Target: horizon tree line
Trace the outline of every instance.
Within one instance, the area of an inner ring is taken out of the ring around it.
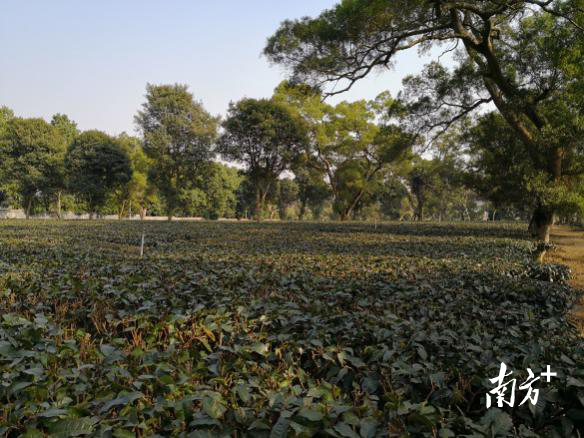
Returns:
[[[245,99],[231,103],[225,120],[212,116],[193,96],[186,85],[147,85],[145,102],[134,118],[142,138],[123,133],[115,137],[96,130],[81,132],[66,115],[56,114],[51,120],[18,118],[6,106],[0,110],[0,185],[3,203],[23,208],[27,217],[38,211],[51,212],[61,219],[63,209],[88,213],[91,218],[107,213],[123,218],[138,213],[142,219],[149,213],[168,216],[201,216],[209,219],[230,218],[300,220],[475,220],[484,218],[486,209],[499,210],[499,217],[524,218],[526,213],[506,187],[507,199],[496,190],[510,178],[498,182],[496,163],[483,154],[497,141],[484,136],[487,117],[457,129],[449,137],[433,141],[433,155],[423,154],[424,138],[405,129],[403,121],[406,105],[386,92],[371,101],[342,102],[336,105],[327,104],[319,90],[310,86],[283,81],[270,99]],[[516,146],[501,141],[501,148]]]

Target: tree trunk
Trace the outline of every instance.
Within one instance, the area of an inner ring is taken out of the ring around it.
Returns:
[[[416,207],[416,212],[415,214],[416,220],[421,222],[422,221],[424,220],[424,205],[421,203],[419,203],[417,209]]]
[[[550,234],[553,223],[554,213],[552,209],[541,207],[537,207],[534,212],[529,226],[529,231],[532,236],[548,244],[550,239]]]
[[[262,218],[263,208],[264,207],[267,196],[269,190],[269,186],[263,190],[259,187],[256,189],[256,193],[255,218],[257,222],[261,222]]]
[[[306,213],[306,201],[301,201],[300,204],[298,219],[301,221],[303,221]]]
[[[124,216],[126,201],[123,201],[121,206],[119,210],[118,211],[118,220],[122,220]]]
[[[261,220],[261,196],[260,189],[256,187],[255,211],[255,220],[258,222],[262,221]]]
[[[555,212],[553,208],[539,205],[534,212],[529,227],[529,232],[532,236],[545,243],[549,243],[551,229],[554,223],[555,216]],[[553,156],[550,165],[550,171],[554,178],[554,182],[558,184],[561,183],[563,159],[563,148],[555,148]]]
[[[57,196],[56,211],[57,217],[60,221],[62,218],[62,211],[61,202],[62,192],[60,191],[57,192]]]
[[[30,219],[30,215],[32,207],[32,203],[33,199],[31,196],[27,201],[27,203],[25,211],[25,215],[26,219]]]
[[[143,221],[145,218],[147,213],[147,209],[146,208],[142,206],[140,209],[140,219]]]

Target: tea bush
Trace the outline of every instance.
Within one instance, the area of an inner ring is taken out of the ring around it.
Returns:
[[[584,344],[566,314],[578,295],[564,283],[531,274],[531,243],[524,239],[524,227],[514,225],[386,224],[376,227],[363,224],[146,223],[146,257],[138,258],[142,224],[109,222],[50,223],[4,221],[0,226],[0,434],[10,437],[72,436],[297,437],[415,437],[576,436],[584,427]],[[529,366],[538,376],[549,364],[558,375],[551,383],[539,382],[540,403],[505,409],[486,409],[485,396],[504,361],[523,383]]]

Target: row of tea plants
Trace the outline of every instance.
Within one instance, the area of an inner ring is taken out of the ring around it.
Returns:
[[[530,261],[532,244],[524,238],[524,227],[516,225],[406,224],[267,224],[82,222],[66,223],[4,221],[0,228],[0,436],[191,437],[461,437],[576,437],[584,427],[584,344],[566,314],[578,295],[562,281],[551,281],[558,270],[559,280],[566,280],[566,270],[534,268]],[[522,383],[530,367],[537,375],[549,365],[559,376],[550,383],[539,382],[539,404],[486,410],[485,398],[504,361]],[[145,257],[138,257],[143,226],[146,234]]]

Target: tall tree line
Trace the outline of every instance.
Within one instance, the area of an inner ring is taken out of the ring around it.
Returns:
[[[436,138],[412,130],[407,121],[415,110],[407,95],[392,97],[387,91],[374,99],[328,104],[319,89],[302,83],[281,82],[270,99],[245,99],[231,104],[224,120],[211,115],[184,85],[147,85],[145,101],[135,118],[141,137],[124,134],[114,137],[96,130],[80,132],[74,122],[59,113],[50,120],[17,118],[7,107],[0,110],[0,187],[3,203],[21,207],[28,216],[36,212],[51,212],[61,219],[63,210],[96,215],[115,214],[120,218],[137,215],[196,216],[212,219],[227,218],[302,220],[473,220],[496,217],[514,219],[526,217],[526,211],[535,206],[537,199],[524,196],[537,176],[537,168],[526,157],[525,147],[499,114],[490,113],[462,119]],[[405,80],[405,93],[412,85],[413,77]]]

